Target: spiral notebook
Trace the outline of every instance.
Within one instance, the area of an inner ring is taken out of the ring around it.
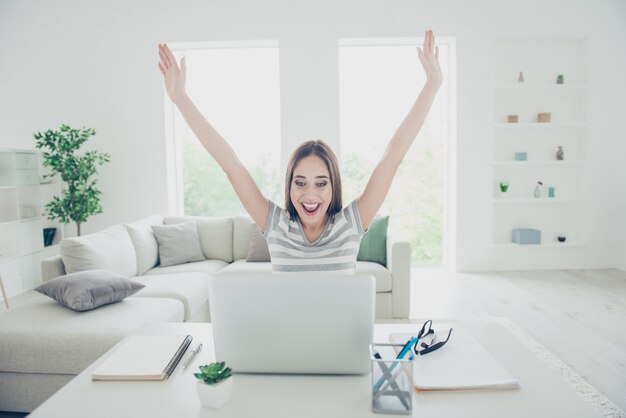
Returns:
[[[163,381],[169,377],[187,350],[193,338],[191,335],[133,335],[125,338],[115,350],[92,374],[92,380],[97,381]]]

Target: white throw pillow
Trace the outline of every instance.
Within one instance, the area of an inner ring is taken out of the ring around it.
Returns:
[[[151,228],[152,225],[163,225],[163,219],[162,215],[155,214],[133,223],[124,225],[128,232],[135,249],[137,261],[137,275],[143,275],[149,270],[157,265],[159,261],[158,243]]]
[[[163,225],[159,226],[155,225],[151,227],[158,242],[158,246],[160,265],[164,267],[192,262],[203,261],[205,259],[200,246],[196,224],[194,221],[190,221],[172,225]]]
[[[168,225],[191,221],[196,222],[201,248],[205,258],[213,260],[221,260],[229,263],[233,261],[233,217],[191,217],[173,216],[164,218],[164,224]]]
[[[60,252],[67,274],[88,270],[105,270],[117,273],[126,277],[132,277],[137,275],[137,261],[134,246],[126,229],[121,225],[116,225],[102,231],[82,236],[63,239],[60,245]]]

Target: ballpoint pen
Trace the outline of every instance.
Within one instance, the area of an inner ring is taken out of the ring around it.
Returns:
[[[182,369],[184,370],[191,362],[195,357],[201,350],[203,346],[202,343],[199,343],[190,353],[190,355],[183,365]]]

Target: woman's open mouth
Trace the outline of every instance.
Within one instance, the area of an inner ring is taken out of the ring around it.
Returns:
[[[321,207],[321,203],[301,203],[304,213],[308,216],[314,216],[320,211]]]

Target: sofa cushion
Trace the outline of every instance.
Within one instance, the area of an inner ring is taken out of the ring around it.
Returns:
[[[252,262],[271,262],[271,257],[267,242],[260,232],[258,225],[254,224],[250,227],[249,250],[245,261]]]
[[[205,259],[201,249],[195,221],[189,221],[171,225],[154,225],[151,227],[158,242],[158,246],[160,265],[164,267],[191,262],[201,261]]]
[[[356,264],[356,274],[373,275],[376,280],[376,292],[390,292],[392,288],[392,277],[390,271],[378,263],[357,261]],[[245,260],[237,260],[222,269],[218,274],[245,274],[272,273],[271,262],[248,262]]]
[[[206,259],[214,259],[229,262],[233,262],[233,217],[206,217],[184,216],[172,216],[164,218],[164,224],[169,225],[194,220],[196,223],[198,233],[203,254]]]
[[[227,266],[218,273],[222,274],[241,273],[245,274],[266,273],[272,273],[272,268],[270,262],[248,262],[245,260],[237,260]]]
[[[189,320],[203,305],[207,303],[208,293],[208,282],[209,278],[208,274],[200,272],[189,272],[185,273],[144,275],[133,278],[146,286],[135,294],[132,298],[167,298],[176,299],[183,303],[185,311],[185,321]]]
[[[131,224],[123,224],[128,232],[135,249],[137,262],[137,275],[141,275],[159,263],[158,243],[151,228],[152,225],[163,225],[163,215],[155,214],[140,220]]]
[[[38,286],[34,290],[55,300],[64,306],[77,311],[87,311],[108,304],[118,302],[140,290],[144,285],[109,271],[101,270],[88,270],[58,277]]]
[[[387,261],[387,245],[386,245],[389,216],[375,217],[369,226],[361,241],[357,258],[358,261],[365,261],[376,262],[386,267]]]
[[[182,322],[184,314],[183,305],[179,301],[172,299],[127,298],[121,302],[85,312],[77,312],[66,308],[47,297],[34,292],[24,303],[0,314],[0,371],[7,372],[34,373],[78,374],[124,337],[134,332],[139,327],[150,322]]]
[[[390,271],[386,268],[378,263],[361,261],[357,261],[355,270],[356,274],[373,275],[376,279],[376,292],[390,292],[392,289],[392,276]]]
[[[228,266],[228,263],[218,260],[203,260],[205,261],[195,262],[165,267],[158,266],[147,271],[145,275],[172,274],[190,272],[203,272],[208,274],[212,274],[221,271],[224,267]]]
[[[249,215],[236,215],[233,220],[233,260],[246,259],[249,249],[250,231],[254,223]]]
[[[114,272],[126,277],[131,277],[137,275],[137,261],[133,244],[127,231],[122,225],[116,225],[99,232],[82,236],[63,239],[60,244],[60,253],[67,273],[73,273],[86,270],[106,270]]]

